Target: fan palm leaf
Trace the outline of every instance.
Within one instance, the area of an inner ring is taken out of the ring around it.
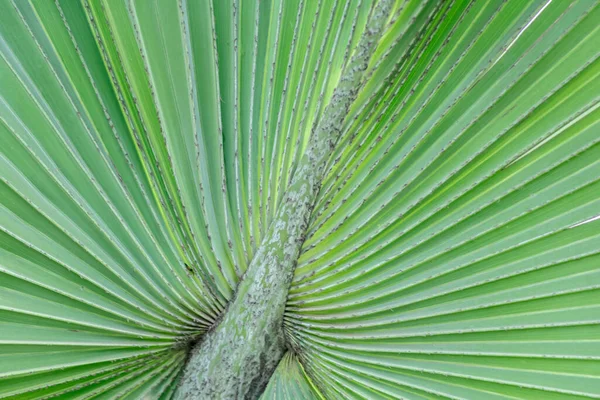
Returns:
[[[39,0],[4,0],[0,10],[0,399],[87,398],[169,399],[183,396],[178,384],[198,377],[189,373],[195,359],[214,365],[208,338],[222,326],[233,326],[240,338],[252,330],[236,307],[252,284],[271,276],[281,290],[263,297],[284,329],[269,371],[243,369],[230,371],[241,382],[253,374],[266,375],[253,393],[265,399],[575,399],[600,398],[600,46],[600,2],[593,0],[313,0]],[[265,245],[283,254],[286,237],[274,233],[288,219],[298,218],[289,265],[266,257]],[[306,177],[311,191],[300,204],[288,201]],[[251,351],[254,341],[237,341],[230,351]],[[242,385],[231,389],[242,398]]]

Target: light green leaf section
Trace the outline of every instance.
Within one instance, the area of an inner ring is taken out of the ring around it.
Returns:
[[[309,375],[327,398],[579,399],[600,397],[599,285],[600,279],[600,220],[593,220],[600,211],[600,47],[600,8],[595,1],[476,1],[457,1],[440,3],[421,27],[417,18],[395,44],[390,44],[395,64],[380,61],[347,123],[344,136],[332,158],[295,275],[286,312],[286,329]]]
[[[306,375],[302,366],[293,353],[287,352],[283,357],[264,392],[260,399],[263,400],[319,400],[323,398],[313,384],[308,376]]]
[[[297,165],[363,31],[374,0],[4,0],[0,8],[0,398],[129,399],[170,399],[186,359],[186,341],[207,331],[224,310],[273,219]],[[491,399],[575,399],[600,398],[600,219],[600,145],[600,6],[596,0],[398,0],[332,154],[295,274],[286,309],[285,330],[292,351],[283,358],[262,399]]]

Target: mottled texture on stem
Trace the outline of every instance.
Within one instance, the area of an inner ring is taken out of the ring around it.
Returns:
[[[285,344],[282,327],[284,308],[290,284],[315,200],[321,185],[326,161],[338,141],[344,120],[363,83],[364,74],[389,15],[394,0],[380,0],[373,10],[365,30],[349,63],[346,67],[322,118],[312,133],[310,144],[302,159],[272,223],[222,319],[214,329],[208,333],[202,342],[193,349],[177,394],[176,399],[255,399],[259,397],[285,351]]]

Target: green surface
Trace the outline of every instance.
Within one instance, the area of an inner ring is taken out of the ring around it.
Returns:
[[[274,218],[284,194],[366,25],[373,0],[2,0],[0,8],[0,398],[29,399],[49,398],[170,399],[186,359],[184,341],[204,333],[224,310]],[[292,351],[283,358],[262,399],[569,399],[600,398],[600,218],[600,170],[600,4],[594,0],[465,0],[443,1],[397,0],[360,92],[344,122],[341,137],[330,157],[287,300],[284,329]]]

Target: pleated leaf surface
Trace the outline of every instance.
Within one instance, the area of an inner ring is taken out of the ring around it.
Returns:
[[[374,0],[4,0],[0,8],[0,398],[129,399],[170,399],[186,360],[190,337],[197,339],[213,325],[225,309],[273,218],[298,164],[367,23]],[[286,308],[284,328],[291,350],[282,360],[261,399],[579,399],[600,397],[600,35],[600,4],[594,0],[397,0],[355,103],[341,128],[341,137],[331,155],[294,276]]]

